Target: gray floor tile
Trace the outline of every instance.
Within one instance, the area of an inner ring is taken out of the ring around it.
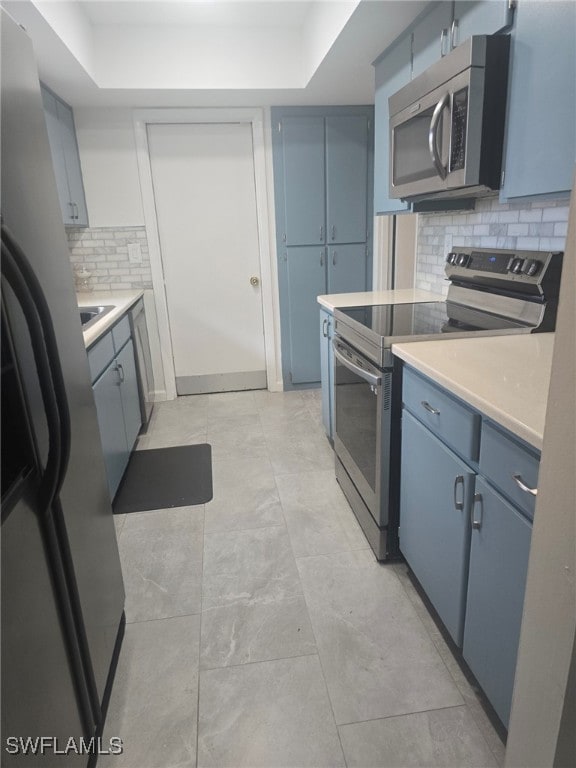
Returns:
[[[250,391],[241,391],[239,392],[232,392],[212,394],[208,395],[208,417],[209,421],[220,419],[234,418],[239,416],[256,415],[257,411],[254,392]]]
[[[159,403],[155,407],[147,433],[139,438],[137,446],[138,450],[160,448],[201,443],[206,441],[207,419],[207,409],[205,405],[190,406],[182,405],[178,400],[167,403]]]
[[[287,532],[284,526],[205,535],[204,550],[204,565],[202,597],[204,610],[223,606],[269,604],[288,598],[302,596],[302,587]]]
[[[304,597],[296,597],[251,604],[237,604],[204,610],[202,616],[201,653],[201,667],[206,668],[229,666],[261,661],[307,655],[316,653],[316,646]]]
[[[303,768],[307,766],[333,768],[345,765],[319,662],[315,655],[201,672],[200,682],[198,765],[203,767],[224,768],[258,767],[265,768]]]
[[[310,423],[310,413],[300,392],[273,393],[261,391],[255,394],[255,399],[262,424],[266,427],[271,427],[299,420],[305,419]]]
[[[337,723],[342,724],[463,704],[463,699],[403,589],[394,571],[378,564],[367,549],[347,553],[298,559],[298,564],[308,607]]]
[[[110,768],[193,768],[196,764],[198,665],[200,616],[191,616],[127,625],[109,709],[104,737],[118,736],[123,740],[124,752],[121,756],[101,757],[98,764]]]
[[[334,473],[334,453],[325,436],[315,434],[311,435],[271,437],[269,431],[266,436],[266,442],[272,467],[275,475],[280,475],[329,469]]]
[[[304,472],[279,476],[276,480],[284,514],[292,542],[294,552],[297,557],[310,555],[325,554],[350,550],[351,546],[338,513],[339,509],[350,509],[335,479],[333,468],[328,470]]]
[[[116,514],[113,516],[117,539],[120,535],[126,519],[126,514]]]
[[[498,765],[466,707],[456,707],[349,725],[340,726],[339,730],[348,768],[492,768]]]
[[[181,507],[180,508],[128,514],[119,544],[126,594],[126,615],[128,623],[198,613],[201,609],[201,590],[203,543],[202,533],[204,512],[204,507]]]
[[[205,528],[206,532],[237,530],[270,526],[283,525],[284,520],[271,465],[268,459],[239,459],[213,460],[214,498],[206,505]]]
[[[207,441],[212,447],[213,460],[247,458],[268,458],[268,451],[259,417],[256,413],[250,415],[211,420],[208,427],[207,436]]]

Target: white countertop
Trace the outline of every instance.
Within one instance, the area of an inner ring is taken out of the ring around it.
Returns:
[[[392,350],[395,355],[522,439],[541,451],[552,362],[554,333],[547,333],[418,342],[392,345]]]
[[[370,305],[424,302],[445,301],[443,296],[419,289],[395,289],[397,290],[375,291],[321,295],[317,297],[318,304],[331,311],[337,308]]]
[[[92,306],[113,305],[115,308],[83,332],[84,341],[87,349],[90,346],[112,326],[145,292],[141,289],[135,289],[130,291],[92,292],[84,292],[76,294],[78,306]]]

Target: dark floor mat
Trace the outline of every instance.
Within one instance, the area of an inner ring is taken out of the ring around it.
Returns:
[[[124,478],[113,503],[114,514],[122,514],[140,511],[203,504],[211,500],[213,495],[211,453],[211,446],[207,444],[192,445],[136,451],[132,453]]]

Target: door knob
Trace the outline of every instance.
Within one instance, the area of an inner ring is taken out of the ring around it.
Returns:
[[[250,284],[253,286],[257,286],[260,284],[260,280],[259,279],[257,276],[253,276],[251,277],[250,278]]]

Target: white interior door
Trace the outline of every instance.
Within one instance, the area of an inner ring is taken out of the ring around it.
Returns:
[[[249,123],[148,124],[148,142],[173,353],[177,394],[186,394],[260,388],[266,388],[266,369],[260,274],[252,128]]]

